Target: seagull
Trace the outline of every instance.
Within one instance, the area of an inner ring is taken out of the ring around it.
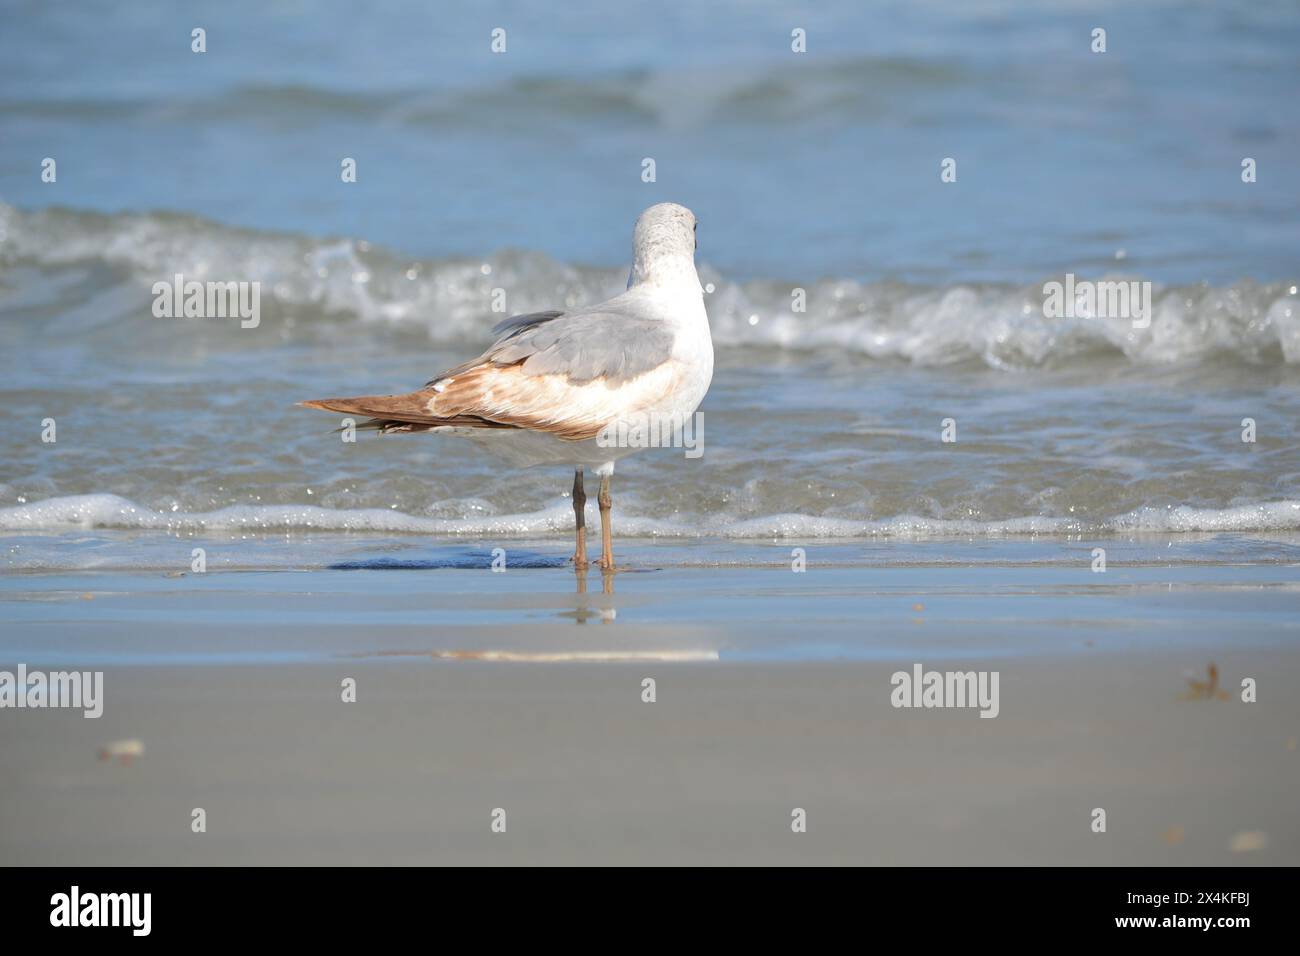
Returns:
[[[598,499],[602,537],[601,570],[614,571],[610,483],[616,461],[645,445],[644,441],[611,441],[612,436],[638,433],[619,428],[628,423],[683,423],[694,415],[712,382],[713,346],[695,261],[697,219],[690,209],[670,202],[650,206],[637,218],[633,235],[633,260],[626,291],[596,306],[572,311],[544,311],[515,316],[494,326],[495,342],[477,358],[435,376],[422,389],[403,394],[300,401],[299,405],[370,418],[356,427],[388,432],[431,432],[468,437],[512,466],[565,465],[575,469],[572,491],[576,544],[573,562],[577,569],[587,568],[584,468],[601,477]]]

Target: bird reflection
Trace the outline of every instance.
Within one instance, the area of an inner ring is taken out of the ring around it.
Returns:
[[[612,607],[593,607],[580,600],[572,610],[561,612],[561,616],[574,618],[579,624],[584,624],[593,619],[599,619],[601,623],[613,623],[616,617],[616,609]],[[584,595],[588,594],[588,568],[576,568],[575,573],[575,595]],[[615,595],[614,584],[615,571],[600,569],[602,595]]]
[[[588,568],[579,568],[575,570],[576,583],[576,594],[587,594],[587,586]],[[602,582],[602,593],[609,595],[614,594],[614,578],[616,572],[608,570],[601,570]]]

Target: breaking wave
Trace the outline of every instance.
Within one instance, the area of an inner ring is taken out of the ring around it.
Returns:
[[[491,306],[495,289],[507,289],[511,313],[595,303],[623,289],[626,271],[560,263],[539,252],[503,251],[482,259],[418,259],[348,238],[322,238],[233,228],[194,216],[168,213],[106,214],[60,209],[25,211],[0,204],[0,282],[10,283],[17,270],[102,270],[120,287],[125,319],[150,320],[151,285],[180,273],[188,279],[261,282],[264,324],[286,323],[315,334],[346,333],[355,321],[426,333],[433,342],[482,342],[495,319]],[[1058,367],[1082,358],[1165,365],[1229,360],[1260,364],[1300,364],[1300,304],[1295,285],[1242,280],[1226,286],[1153,284],[1150,328],[1138,330],[1125,318],[1045,318],[1042,285],[964,284],[937,286],[808,276],[731,280],[700,264],[715,342],[721,347],[846,352],[873,359],[939,366],[975,361],[994,368]],[[807,311],[792,310],[801,288]],[[1142,277],[1089,275],[1094,280]]]
[[[715,514],[686,524],[628,513],[618,515],[620,534],[638,537],[762,539],[770,538],[811,539],[891,537],[910,538],[961,536],[994,537],[1009,536],[1124,533],[1258,532],[1300,530],[1300,500],[1282,500],[1216,509],[1186,506],[1146,507],[1097,521],[1043,515],[985,521],[903,515],[867,520],[788,514],[743,517]],[[528,513],[450,518],[415,516],[388,509],[329,509],[311,505],[239,505],[208,512],[158,512],[111,493],[56,497],[0,509],[0,532],[49,531],[83,528],[163,531],[173,533],[241,532],[258,533],[313,532],[352,532],[429,534],[447,536],[540,537],[571,534],[573,518],[571,502],[563,499],[544,509]]]

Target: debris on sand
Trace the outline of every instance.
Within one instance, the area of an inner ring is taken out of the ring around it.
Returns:
[[[1207,679],[1202,681],[1189,674],[1185,677],[1190,690],[1181,695],[1182,699],[1216,699],[1225,700],[1229,698],[1228,692],[1218,686],[1219,677],[1217,665],[1212,662],[1207,667]]]
[[[1235,853],[1256,851],[1265,849],[1268,844],[1267,835],[1262,831],[1243,831],[1234,835],[1231,839],[1229,845],[1230,850]]]
[[[130,765],[133,760],[142,756],[144,752],[144,743],[138,739],[126,739],[111,742],[99,750],[98,755],[101,761],[117,758],[124,765]]]

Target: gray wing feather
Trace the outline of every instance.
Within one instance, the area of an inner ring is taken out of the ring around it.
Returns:
[[[533,313],[517,315],[500,322],[492,328],[492,334],[497,335],[509,331],[513,333],[526,327],[536,326],[560,317],[566,313],[559,311],[542,311]]]
[[[483,357],[498,364],[523,363],[523,370],[530,375],[562,374],[572,381],[581,383],[604,377],[614,383],[633,378],[659,366],[671,356],[673,334],[661,321],[634,316],[619,311],[607,310],[569,313],[542,312],[515,317],[497,325],[493,332],[506,332]]]

